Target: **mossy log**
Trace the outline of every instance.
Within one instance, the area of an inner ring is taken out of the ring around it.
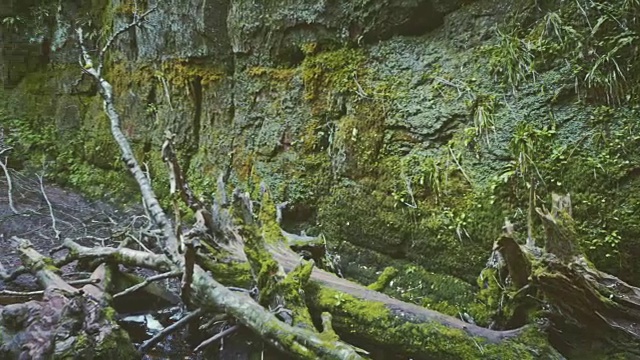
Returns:
[[[286,246],[268,245],[269,252],[287,274],[287,278],[302,274],[302,278],[309,276],[308,282],[303,280],[297,283],[301,286],[284,287],[290,291],[301,291],[304,295],[304,303],[317,325],[325,313],[332,316],[330,327],[337,336],[382,358],[390,356],[409,356],[416,359],[468,359],[483,358],[492,359],[520,357],[527,359],[544,359],[561,358],[546,342],[545,335],[534,326],[508,331],[489,330],[413,304],[406,303],[316,268],[304,275],[310,268],[306,266],[300,267],[300,257]],[[285,335],[280,331],[292,331],[291,336],[304,336],[295,334],[305,329],[289,325],[276,318],[264,317],[270,313],[248,296],[240,296],[218,283],[214,289],[209,287],[201,275],[196,272],[195,277],[204,284],[194,283],[194,305],[212,310],[221,307],[244,324],[254,329],[263,337]],[[76,244],[74,248],[74,257],[118,261],[120,249],[82,247]],[[232,267],[215,267],[211,273],[215,277],[230,279],[238,272]],[[148,253],[127,249],[128,253],[139,253],[134,258],[142,258]],[[140,261],[136,266],[149,267],[149,261]],[[284,301],[286,308],[302,305]],[[326,353],[322,358],[333,358]],[[324,330],[319,336],[324,339]],[[243,271],[250,271],[246,266]],[[216,296],[213,302],[211,296]]]
[[[115,312],[109,305],[109,299],[102,289],[108,286],[110,271],[107,265],[101,265],[90,275],[93,283],[77,289],[67,283],[58,275],[59,271],[52,263],[51,259],[45,257],[36,251],[26,239],[16,239],[23,263],[36,277],[40,285],[45,289],[41,299],[0,307],[0,359],[58,359],[81,358],[94,359],[135,358],[137,353],[126,332],[118,326],[113,317]]]

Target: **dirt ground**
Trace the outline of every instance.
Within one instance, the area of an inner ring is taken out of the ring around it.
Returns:
[[[11,197],[16,214],[11,207],[9,199],[8,183],[4,173],[0,168],[0,262],[9,274],[21,265],[18,252],[12,244],[12,237],[27,238],[39,252],[46,256],[50,256],[50,251],[60,245],[61,239],[70,238],[85,246],[116,246],[110,238],[112,234],[126,228],[131,229],[148,226],[141,206],[136,206],[123,210],[104,202],[89,200],[74,192],[44,181],[44,195],[37,174],[27,175],[9,169],[12,186]],[[183,330],[163,340],[149,353],[142,357],[146,360],[184,359],[203,359],[203,353],[193,354],[189,349],[183,337]],[[212,357],[220,359],[243,359],[247,351],[240,351],[241,356],[237,356],[236,349],[244,349],[250,334],[241,331],[228,338],[225,350]],[[41,290],[33,276],[26,274],[21,276],[15,281],[4,283],[0,278],[0,290],[13,290],[22,291]],[[73,263],[63,267],[63,278],[67,280],[86,278],[89,274],[77,272]],[[147,276],[154,273],[150,270],[138,269],[133,272],[139,275]],[[171,280],[169,286],[173,290],[178,289],[178,280]],[[64,251],[53,256],[57,258],[64,256]],[[55,227],[52,219],[51,212],[55,218]],[[60,233],[56,239],[56,231]]]
[[[37,174],[28,176],[9,169],[12,186],[11,196],[9,194],[8,182],[4,173],[0,170],[0,261],[8,273],[20,266],[18,252],[12,244],[12,236],[29,239],[36,249],[45,255],[49,255],[50,250],[59,245],[60,239],[92,236],[98,238],[105,238],[109,236],[113,228],[129,215],[104,203],[90,201],[75,193],[50,184],[44,179],[42,188]],[[22,275],[18,281],[5,285],[0,279],[0,289],[22,287],[36,290],[37,286],[29,275]],[[79,241],[84,245],[91,245],[92,241],[102,243],[98,240],[85,240]],[[11,208],[10,196],[12,200],[14,209]],[[68,274],[69,278],[73,278],[74,274]],[[56,230],[60,235],[56,238]],[[55,225],[51,215],[55,218]]]

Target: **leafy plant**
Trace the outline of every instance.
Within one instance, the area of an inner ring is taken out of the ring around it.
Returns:
[[[495,135],[495,122],[494,117],[496,101],[494,96],[478,96],[470,104],[473,121],[474,125],[472,129],[476,138],[483,138],[488,146],[490,144],[489,135],[492,131]]]
[[[537,19],[533,13],[534,7],[514,15],[510,24],[496,31],[496,43],[483,49],[490,57],[489,64],[494,74],[501,78],[515,89],[529,79],[536,80],[536,75],[546,68],[566,67],[573,75],[576,92],[588,100],[616,105],[633,100],[633,96],[638,90],[638,76],[640,64],[637,60],[640,41],[640,25],[638,18],[640,7],[637,0],[576,0],[559,2]]]
[[[545,153],[548,151],[550,142],[556,132],[554,124],[540,128],[536,128],[532,123],[522,121],[516,127],[513,136],[508,146],[510,153],[515,157],[512,163],[515,173],[523,177],[529,177],[535,172],[542,182],[544,180],[536,164],[538,158],[544,158]]]
[[[438,198],[442,195],[443,187],[446,181],[444,170],[444,164],[435,158],[423,155],[413,154],[401,159],[399,179],[393,194],[394,199],[400,203],[410,207],[417,207],[416,200],[417,196],[424,197],[428,194],[433,196],[435,201],[438,202]]]
[[[535,56],[533,52],[534,46],[532,42],[518,36],[517,30],[506,30],[496,29],[497,41],[495,45],[485,48],[489,55],[489,66],[496,78],[501,78],[511,85],[514,92],[517,86],[530,78],[535,79],[536,75],[535,64]]]

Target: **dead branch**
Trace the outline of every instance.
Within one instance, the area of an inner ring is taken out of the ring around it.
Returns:
[[[8,158],[6,156],[4,160],[5,161],[0,161],[0,167],[2,167],[7,183],[8,188],[7,190],[8,196],[9,206],[11,210],[14,214],[20,214],[17,210],[14,205],[12,191],[13,190],[11,177],[7,167]],[[9,149],[4,149],[0,151],[0,155],[3,153],[12,148],[7,148]]]
[[[223,321],[227,321],[229,319],[228,315],[223,313],[224,314],[217,314],[213,316],[205,323],[200,325],[199,330],[202,331],[210,328],[215,324]]]
[[[205,312],[201,309],[196,309],[178,321],[171,325],[165,328],[157,334],[151,338],[142,343],[138,348],[138,352],[142,354],[146,353],[150,349],[161,341],[169,335],[183,328],[189,324],[192,320],[197,318]]]
[[[185,204],[196,214],[196,218],[201,222],[205,229],[211,231],[210,235],[214,235],[213,231],[214,227],[212,216],[205,204],[194,195],[184,174],[181,169],[180,165],[173,149],[173,140],[176,136],[168,131],[165,134],[165,140],[163,144],[161,152],[163,160],[167,165],[169,169],[170,187],[170,194],[178,194]]]
[[[0,294],[0,307],[15,304],[21,304],[33,300],[41,300],[44,294],[44,291],[24,292],[16,292],[7,290],[3,290]]]
[[[44,198],[47,203],[49,209],[49,213],[52,221],[52,229],[54,230],[55,234],[55,238],[60,241],[60,237],[61,233],[57,228],[56,223],[56,218],[53,212],[53,208],[51,203],[48,198],[45,191],[43,181],[43,175],[39,173],[38,177],[40,185],[40,189],[42,194]]]
[[[32,298],[32,297],[44,295],[44,290],[26,291],[0,290],[0,296],[15,296]],[[67,285],[68,284],[72,286],[80,285],[95,284],[99,282],[94,279],[84,279],[82,280],[75,280],[67,281]]]
[[[196,353],[202,350],[208,346],[221,339],[233,333],[239,329],[241,327],[238,325],[233,325],[208,339],[199,344],[194,350]]]
[[[63,247],[69,250],[69,254],[65,257],[67,261],[80,260],[96,260],[116,262],[128,266],[134,266],[166,272],[175,271],[170,261],[166,256],[157,254],[139,251],[126,248],[96,247],[85,247],[80,245],[69,239],[63,240]]]
[[[153,282],[174,277],[182,276],[180,272],[170,271],[172,272],[168,272],[152,276],[147,278],[142,282],[128,288],[112,296],[114,299],[120,297],[133,293],[147,286]]]
[[[65,291],[71,294],[76,294],[78,290],[73,287],[63,280],[57,273],[57,270],[54,266],[53,270],[48,264],[49,263],[48,259],[35,250],[28,240],[15,237],[11,239],[17,246],[19,251],[20,251],[22,263],[33,272],[42,287],[43,288],[54,287]]]

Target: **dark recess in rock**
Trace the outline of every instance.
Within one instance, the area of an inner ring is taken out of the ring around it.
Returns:
[[[291,46],[287,46],[279,49],[277,56],[278,63],[282,64],[288,67],[294,67],[298,66],[304,61],[305,55],[301,49],[297,46],[293,45]]]
[[[387,40],[395,36],[421,36],[443,25],[444,21],[444,14],[436,10],[431,1],[422,1],[413,8],[396,9],[392,8],[387,11],[397,14],[387,21],[392,24],[382,29],[366,32],[362,37],[361,41],[365,43],[373,43],[383,40]],[[357,29],[357,25],[351,25],[351,29]],[[394,26],[394,17],[399,18]],[[403,15],[406,19],[402,19]]]
[[[414,12],[406,22],[398,27],[397,32],[398,35],[413,36],[418,36],[423,35],[432,30],[442,25],[443,23],[443,15],[435,10],[431,2],[427,1],[422,3]]]
[[[283,65],[289,67],[294,67],[298,66],[302,63],[306,56],[302,48],[306,44],[314,44],[317,50],[324,48],[330,48],[337,45],[334,39],[335,35],[332,30],[321,24],[297,24],[286,29],[283,34],[278,46],[275,48],[274,57],[279,65]]]
[[[293,233],[299,233],[306,230],[306,226],[312,223],[316,217],[317,209],[313,206],[306,204],[296,204],[294,205],[285,207],[282,211],[282,221],[281,225],[284,230]],[[314,235],[313,233],[308,235]]]

